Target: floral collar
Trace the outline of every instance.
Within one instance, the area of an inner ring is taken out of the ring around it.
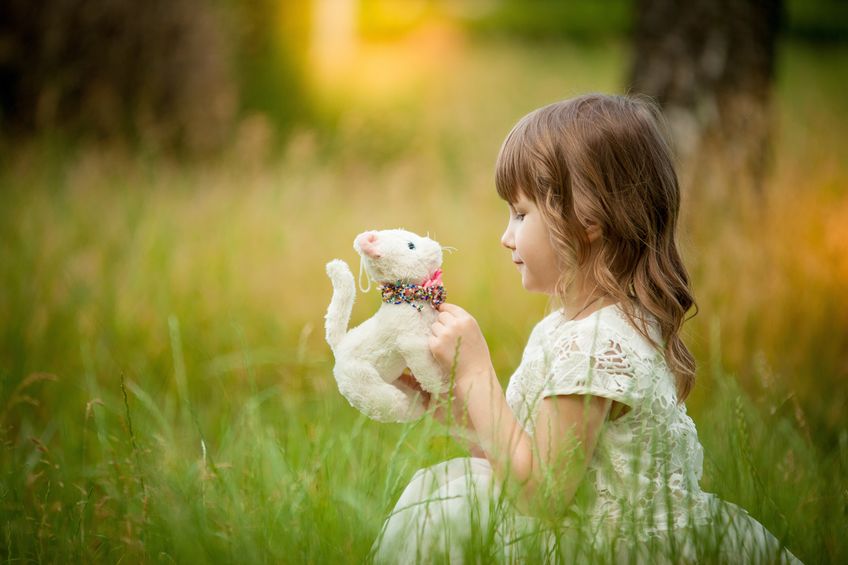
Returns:
[[[424,304],[415,304],[416,301],[430,303],[434,308],[445,302],[446,292],[441,280],[442,270],[438,269],[422,284],[403,283],[399,280],[395,283],[381,283],[380,288],[383,302],[393,304],[408,303],[420,312]]]

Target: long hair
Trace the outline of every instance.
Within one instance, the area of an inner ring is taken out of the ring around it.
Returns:
[[[522,118],[509,133],[502,146],[496,164],[496,188],[501,198],[515,203],[520,193],[537,205],[546,224],[562,270],[554,292],[564,304],[571,297],[578,269],[589,269],[600,289],[618,301],[629,321],[656,348],[664,353],[667,365],[675,375],[678,401],[683,402],[694,385],[695,360],[679,336],[685,315],[693,306],[699,312],[690,290],[688,274],[676,246],[676,227],[680,205],[680,191],[671,151],[661,128],[663,121],[657,106],[643,97],[590,94],[543,106]],[[585,228],[593,221],[601,228],[602,238],[594,256]],[[663,343],[656,343],[648,329],[648,321],[639,312],[651,313],[659,324]]]

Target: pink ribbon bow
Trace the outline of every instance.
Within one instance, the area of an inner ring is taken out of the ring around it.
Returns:
[[[442,269],[438,269],[421,285],[426,288],[433,286],[443,286],[442,277]]]

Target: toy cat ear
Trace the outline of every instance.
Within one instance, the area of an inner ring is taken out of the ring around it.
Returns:
[[[360,256],[360,265],[358,281],[359,287],[360,290],[365,293],[369,292],[371,287],[371,281],[370,277],[367,272],[364,268],[364,258]],[[367,288],[363,288],[362,281],[363,274],[365,274],[368,283]]]

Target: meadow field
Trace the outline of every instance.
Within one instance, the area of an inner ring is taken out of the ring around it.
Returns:
[[[493,165],[501,141],[517,118],[545,103],[587,91],[620,92],[628,60],[627,46],[616,41],[580,44],[467,41],[458,36],[438,41],[439,49],[410,66],[401,48],[368,50],[360,75],[343,84],[322,86],[323,127],[297,129],[278,151],[261,116],[245,118],[222,157],[185,164],[165,154],[101,144],[71,145],[59,135],[1,147],[0,186],[0,557],[5,562],[363,562],[384,518],[416,469],[464,453],[430,417],[409,425],[384,425],[365,419],[338,393],[332,374],[333,358],[324,338],[323,317],[332,292],[324,264],[336,257],[359,269],[352,238],[364,230],[400,227],[429,235],[457,251],[445,255],[444,278],[450,300],[475,314],[485,334],[499,378],[505,386],[534,324],[545,314],[546,297],[526,293],[500,241],[508,210],[494,192]],[[775,103],[775,163],[762,200],[741,199],[734,186],[709,194],[685,194],[680,241],[700,311],[685,327],[685,339],[698,361],[697,385],[687,403],[705,449],[703,488],[747,509],[806,563],[848,562],[848,384],[848,190],[848,102],[848,48],[781,44]],[[380,301],[374,289],[357,297],[352,324],[369,317]]]

